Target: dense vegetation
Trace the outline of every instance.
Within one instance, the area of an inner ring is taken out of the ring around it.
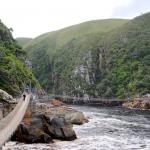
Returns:
[[[150,35],[150,13],[148,13],[131,20],[125,20],[113,19],[93,21],[73,26],[56,31],[44,34],[34,39],[28,44],[26,44],[25,49],[28,52],[29,56],[32,60],[34,73],[44,88],[49,90],[49,92],[64,93],[71,95],[78,95],[82,96],[86,94],[93,96],[112,97],[126,97],[138,94],[145,94],[149,92],[150,88],[150,41],[149,43]]]
[[[24,62],[25,62],[26,53],[22,50],[20,46],[18,46],[16,41],[13,38],[11,33],[11,29],[8,29],[0,20],[0,89],[2,89],[8,92],[9,94],[16,95],[20,94],[29,83],[31,80],[32,85],[36,87],[38,89],[40,89],[40,86],[32,73],[26,66]]]
[[[30,42],[24,46],[26,51],[27,51],[29,56],[32,61],[33,66],[33,70],[36,76],[42,85],[45,89],[53,90],[53,92],[59,92],[54,90],[57,89],[61,91],[68,88],[63,84],[68,84],[68,76],[70,76],[71,70],[72,69],[77,65],[79,65],[79,60],[82,61],[82,57],[89,48],[92,48],[92,45],[94,45],[99,37],[103,35],[103,32],[106,32],[111,30],[127,22],[127,20],[117,19],[110,19],[106,20],[101,20],[88,22],[73,26],[56,31],[44,34],[34,39]],[[58,87],[60,83],[64,83],[59,87],[61,88],[56,88]],[[96,33],[99,31],[100,35]],[[86,35],[89,34],[90,36]],[[67,80],[67,82],[64,81]],[[63,72],[61,71],[64,70]]]
[[[106,80],[111,81],[109,86],[113,88],[113,93],[117,93],[115,94],[120,97],[125,96],[131,96],[137,94],[141,94],[143,95],[150,92],[150,39],[150,13],[147,13],[130,21],[125,25],[121,27],[115,31],[111,33],[111,36],[106,36],[109,38],[105,38],[105,42],[106,40],[109,45],[108,52],[108,63],[107,67],[109,70],[106,77],[105,78]]]

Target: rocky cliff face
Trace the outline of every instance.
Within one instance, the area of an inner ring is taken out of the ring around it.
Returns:
[[[99,80],[101,80],[105,73],[106,65],[106,54],[104,49],[103,48],[99,48],[101,49],[97,50],[96,54],[91,51],[88,51],[83,57],[83,61],[80,65],[76,66],[72,73],[71,79],[72,79],[74,83],[74,87],[75,91],[78,91],[79,96],[84,96],[89,95],[98,96],[98,92],[96,88],[96,85]],[[74,93],[73,91],[72,93]]]

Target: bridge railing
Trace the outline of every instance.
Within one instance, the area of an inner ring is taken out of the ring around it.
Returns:
[[[56,97],[58,97],[62,98],[63,101],[69,103],[69,102],[73,103],[75,102],[76,104],[76,102],[91,103],[107,102],[121,102],[132,101],[133,99],[120,99],[114,98],[108,99],[100,97],[79,97],[75,96],[61,95],[47,94],[49,95],[44,96],[38,99],[42,102],[45,102]],[[148,97],[143,97],[139,98],[134,98],[135,101],[136,100],[142,101],[145,100],[149,100],[150,102],[150,98]]]
[[[31,95],[29,94],[30,95],[26,95],[26,99],[25,100],[21,99],[19,101],[15,108],[4,118],[1,120],[0,121],[0,147],[7,141],[8,141],[11,136],[15,131],[19,125],[23,118],[29,103]]]
[[[40,98],[38,99],[46,99],[44,100],[49,99],[51,99],[55,97],[59,97],[63,99],[65,102],[66,99],[75,100],[90,101],[90,100],[93,101],[122,101],[122,99],[113,98],[109,99],[104,98],[100,97],[95,97],[97,98],[93,97],[79,97],[75,96],[61,95],[48,94],[47,96],[43,96]]]

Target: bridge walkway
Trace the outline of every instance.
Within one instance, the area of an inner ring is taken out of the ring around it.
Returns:
[[[5,117],[1,120],[0,121],[0,147],[6,142],[8,141],[11,136],[15,131],[19,125],[23,118],[27,108],[30,100],[31,94],[27,94],[29,95],[26,95],[26,97],[24,101],[23,98],[21,98],[15,108]]]

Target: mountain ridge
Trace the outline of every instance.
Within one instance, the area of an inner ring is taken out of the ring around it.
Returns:
[[[32,38],[26,37],[19,37],[15,39],[18,43],[19,45],[23,47],[25,45],[28,43],[32,40]]]
[[[34,40],[38,40],[40,38],[44,39],[45,38],[48,36],[51,36],[52,33],[52,37],[53,36],[59,32],[59,34],[67,30],[68,33],[68,30],[75,30],[74,28],[78,29],[76,30],[81,30],[83,33],[83,30],[81,29],[85,28],[86,25],[88,27],[86,28],[91,28],[91,25],[93,25],[96,33],[98,31],[101,29],[96,30],[95,28],[96,28],[95,26],[101,25],[105,26],[103,28],[105,29],[110,28],[110,24],[108,25],[104,22],[113,22],[111,23],[114,24],[113,23],[117,25],[115,26],[119,25],[118,26],[126,22],[128,22],[128,19],[105,19],[101,20],[95,20],[83,22],[75,25],[67,26],[69,27],[64,27],[64,28],[53,31],[47,32],[40,35],[33,39],[32,38],[32,42]],[[77,31],[77,34],[80,34],[80,32],[78,33]],[[112,26],[113,29],[113,25],[112,24]],[[102,28],[101,32],[103,30]],[[86,33],[85,33],[83,34],[88,34]],[[24,36],[23,38],[25,38]],[[30,42],[29,44],[31,44]],[[24,44],[23,46],[25,46]],[[28,47],[28,44],[27,45]]]
[[[40,82],[44,88],[49,90],[49,92],[58,93],[70,93],[70,91],[72,95],[78,95],[83,96],[86,94],[91,96],[112,97],[121,97],[132,96],[138,94],[143,94],[149,91],[150,85],[145,83],[149,80],[148,74],[149,74],[148,68],[144,76],[143,72],[143,68],[148,67],[147,61],[149,57],[149,34],[150,13],[148,13],[128,21],[127,20],[116,26],[117,22],[112,28],[111,20],[106,20],[105,25],[100,23],[103,26],[99,26],[94,30],[92,25],[90,31],[85,28],[79,28],[83,30],[70,29],[71,27],[63,29],[58,31],[47,33],[34,39],[24,48],[28,53],[28,55],[32,61],[33,65],[33,71]],[[110,27],[106,29],[106,23]],[[136,56],[132,57],[134,52]],[[75,29],[79,26],[74,26]],[[145,45],[146,40],[147,44]],[[146,51],[146,55],[144,54]]]

